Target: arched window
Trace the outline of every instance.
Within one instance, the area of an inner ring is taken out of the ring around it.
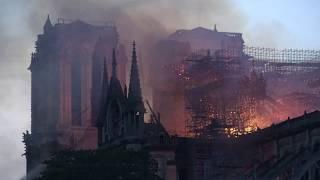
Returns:
[[[160,134],[159,139],[160,144],[164,144],[165,143],[165,139],[163,134]]]
[[[82,89],[81,86],[82,82],[81,77],[81,63],[78,61],[74,61],[71,66],[71,113],[72,125],[76,126],[80,126],[82,125],[81,118],[82,117],[81,94]]]
[[[140,113],[141,112],[136,112],[135,117],[136,128],[138,129],[139,127]]]

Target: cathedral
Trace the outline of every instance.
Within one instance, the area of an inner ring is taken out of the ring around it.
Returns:
[[[231,179],[320,179],[320,112],[316,111],[294,118],[290,118],[278,124],[273,124],[269,127],[234,138],[228,137],[226,133],[221,133],[213,138],[181,137],[169,134],[161,123],[160,115],[155,113],[147,102],[151,114],[150,118],[145,120],[146,110],[141,88],[138,61],[135,41],[132,46],[128,89],[126,85],[127,59],[125,46],[119,42],[119,34],[113,25],[96,26],[80,21],[76,21],[69,23],[59,22],[53,25],[48,17],[43,29],[43,34],[38,35],[35,52],[31,56],[31,63],[29,69],[31,73],[31,133],[27,131],[22,137],[25,144],[25,155],[27,162],[27,179],[37,178],[45,166],[41,163],[48,159],[52,153],[65,149],[81,150],[102,148],[123,148],[135,151],[147,147],[151,155],[157,162],[159,176],[166,180],[196,180]],[[265,79],[253,72],[247,80],[249,89],[259,98],[265,95]]]
[[[163,148],[157,148],[165,144],[170,145],[171,141],[170,137],[160,122],[160,117],[153,114],[147,124],[144,117],[146,111],[141,90],[135,41],[133,42],[130,73],[128,89],[126,85],[126,72],[127,58],[124,45],[120,44],[117,30],[113,25],[95,26],[79,21],[68,23],[57,23],[53,25],[48,16],[43,29],[43,34],[38,35],[36,43],[36,50],[31,56],[31,63],[29,69],[31,73],[31,133],[25,132],[23,138],[26,147],[25,154],[27,161],[27,180],[38,176],[44,166],[42,162],[49,158],[52,153],[65,149],[91,149],[117,147],[121,147],[131,150],[138,150],[145,147],[152,149],[152,154],[160,163],[159,174],[163,177],[175,175],[175,167],[168,174],[166,161],[175,158],[173,153],[163,155]],[[169,150],[173,152],[171,146]]]

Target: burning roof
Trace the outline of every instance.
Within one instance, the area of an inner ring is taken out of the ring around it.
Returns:
[[[177,30],[176,32],[169,36],[169,39],[178,41],[189,42],[191,45],[193,49],[215,49],[236,48],[241,48],[244,42],[243,38],[241,33],[221,32],[217,31],[217,29],[211,30],[206,28],[200,27],[199,27],[189,30]]]

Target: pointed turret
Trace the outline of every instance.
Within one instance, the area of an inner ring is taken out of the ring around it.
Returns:
[[[121,84],[117,77],[117,67],[116,52],[114,48],[112,51],[112,74],[110,80],[109,86],[108,93],[110,96],[118,96],[120,98],[124,98],[124,95],[123,90],[121,86]],[[110,95],[111,94],[113,95]]]
[[[137,59],[135,44],[135,42],[133,42],[132,60],[131,69],[130,80],[128,96],[128,100],[131,107],[134,107],[138,109],[136,110],[143,110],[144,112],[144,106],[142,98],[140,83],[139,73]]]
[[[44,33],[46,33],[50,31],[53,26],[50,20],[50,18],[48,14],[43,30],[44,28]]]
[[[35,53],[31,53],[31,63],[29,67],[28,66],[28,70],[32,71],[31,72],[35,69],[37,62],[37,54]]]

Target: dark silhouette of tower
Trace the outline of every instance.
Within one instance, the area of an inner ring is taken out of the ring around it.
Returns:
[[[103,80],[108,78],[108,72],[107,67],[112,67],[110,62],[112,49],[119,54],[118,61],[118,70],[116,73],[119,80],[119,84],[125,84],[126,70],[126,64],[127,60],[124,47],[119,44],[117,29],[113,26],[95,26],[79,21],[72,22],[67,24],[61,23],[52,24],[48,15],[43,30],[43,34],[38,35],[35,52],[31,56],[31,63],[29,69],[31,73],[31,133],[28,132],[24,134],[24,141],[26,145],[27,171],[29,176],[33,170],[39,169],[39,164],[53,152],[64,148],[81,149],[95,149],[97,146],[98,134],[96,126],[100,108],[102,92],[107,84]]]
[[[127,95],[126,87],[123,89],[117,77],[117,61],[115,52],[113,49],[112,62],[112,75],[109,84],[108,79],[104,79],[103,97],[101,107],[98,124],[97,122],[99,138],[98,142],[101,147],[120,146],[124,146],[131,149],[139,149],[143,143],[144,133],[144,117],[145,109],[142,97],[140,83],[139,73],[137,60],[135,47],[135,43],[133,43],[131,70],[129,87],[129,91]],[[106,89],[108,83],[109,87]]]

